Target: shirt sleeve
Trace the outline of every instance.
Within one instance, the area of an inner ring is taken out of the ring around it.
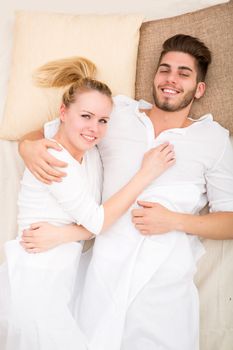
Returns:
[[[44,137],[50,139],[54,137],[54,136],[57,132],[59,128],[60,124],[60,120],[61,119],[57,118],[53,120],[44,124]]]
[[[78,225],[82,225],[91,232],[95,234],[99,234],[102,228],[104,220],[104,210],[103,206],[98,204],[91,193],[89,189],[86,171],[84,169],[77,161],[70,156],[68,152],[64,150],[60,151],[49,149],[50,154],[63,161],[67,162],[69,164],[65,170],[68,175],[62,179],[62,182],[54,182],[50,185],[47,185],[48,189],[53,196],[62,208]]]
[[[206,174],[207,188],[207,193],[209,204],[209,208],[210,212],[223,211],[233,211],[233,148],[229,138],[226,134],[226,137],[222,146],[222,151],[220,156],[215,163],[212,168],[208,170]]]

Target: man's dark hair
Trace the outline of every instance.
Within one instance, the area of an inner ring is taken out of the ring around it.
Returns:
[[[163,43],[162,50],[159,60],[160,65],[161,60],[166,53],[173,51],[186,53],[192,56],[196,59],[197,67],[197,82],[204,81],[207,72],[208,66],[211,62],[211,53],[207,46],[203,42],[196,38],[188,35],[178,34],[169,38]]]

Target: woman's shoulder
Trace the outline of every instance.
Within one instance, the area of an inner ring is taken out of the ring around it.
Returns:
[[[52,148],[48,148],[48,152],[57,159],[65,162],[69,164],[79,164],[65,148],[55,140],[53,139],[49,139],[52,141],[56,143],[60,146],[61,149],[59,150]]]
[[[131,106],[137,104],[138,102],[132,98],[124,95],[118,95],[113,98],[114,104],[114,109],[119,108],[123,108]]]

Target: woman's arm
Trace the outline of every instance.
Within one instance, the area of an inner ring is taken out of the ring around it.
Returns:
[[[159,176],[175,163],[173,147],[165,143],[147,152],[144,157],[141,167],[128,183],[116,193],[101,206],[95,200],[89,190],[89,185],[86,177],[83,173],[82,167],[65,151],[59,152],[50,149],[49,151],[61,160],[67,160],[69,163],[67,169],[67,175],[61,183],[54,182],[47,188],[62,208],[71,217],[73,221],[83,226],[90,231],[97,234],[105,230],[122,215],[126,212],[128,208],[132,205],[138,196],[150,182]]]
[[[43,129],[39,129],[41,130],[34,131],[23,136],[19,141],[18,151],[24,162],[27,167],[31,172],[38,180],[47,184],[51,184],[53,181],[60,182],[65,175],[66,177],[66,173],[60,170],[55,168],[56,167],[63,168],[67,166],[67,163],[57,159],[48,152],[48,148],[52,148],[60,152],[61,148],[56,142],[44,138]]]
[[[122,215],[124,214],[135,201],[140,194],[151,182],[153,180],[160,176],[164,171],[174,164],[174,154],[170,146],[162,145],[158,147],[147,152],[144,158],[142,165],[140,169],[130,181],[121,189],[108,200],[103,204],[104,210],[104,220],[102,228],[102,232],[110,226]]]
[[[107,228],[122,215],[124,214],[133,203],[144,188],[154,179],[175,163],[173,148],[167,144],[163,144],[156,148],[149,151],[144,157],[141,168],[128,183],[101,206],[96,203],[93,197],[89,194],[83,177],[78,172],[79,167],[68,166],[68,176],[61,184],[54,183],[48,187],[62,207],[73,219],[81,224],[80,226],[74,225],[69,225],[61,227],[57,227],[46,223],[34,223],[28,230],[24,230],[21,244],[28,252],[33,251],[41,252],[52,248],[60,244],[74,241],[91,239],[94,235],[90,232],[98,233],[103,231]]]
[[[133,203],[144,188],[154,179],[175,163],[173,148],[167,144],[163,144],[156,148],[149,151],[144,157],[141,168],[131,180],[121,189],[101,206],[97,204],[92,196],[88,193],[87,188],[86,179],[77,172],[78,167],[73,167],[69,164],[68,169],[68,175],[61,184],[54,183],[48,187],[51,192],[65,211],[69,213],[73,220],[86,227],[74,225],[70,225],[62,227],[57,227],[44,223],[38,223],[31,225],[31,229],[23,231],[22,240],[22,244],[25,249],[29,250],[36,248],[38,252],[44,251],[60,244],[73,241],[90,239],[93,236],[91,232],[98,233],[106,229],[123,214]]]

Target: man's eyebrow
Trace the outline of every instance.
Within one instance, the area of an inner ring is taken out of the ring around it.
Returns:
[[[192,72],[194,71],[189,67],[187,66],[179,66],[178,69],[181,70],[188,70]]]
[[[170,65],[165,63],[162,63],[158,66],[161,67],[165,67],[170,68],[171,66]]]
[[[193,71],[190,67],[186,66],[178,66],[178,69],[181,70],[189,70],[190,72],[194,72]],[[158,66],[161,67],[171,68],[171,65],[170,65],[166,63],[162,63]]]

